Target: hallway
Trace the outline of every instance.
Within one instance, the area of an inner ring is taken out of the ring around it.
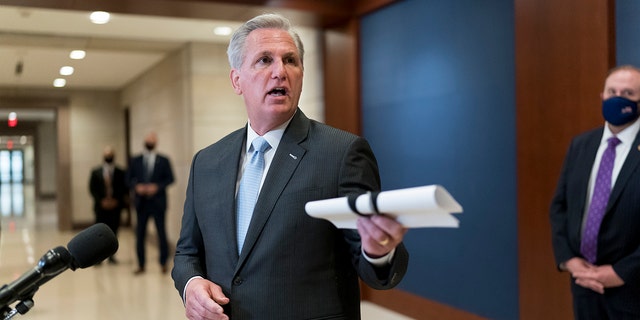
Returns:
[[[150,263],[148,272],[142,276],[135,276],[131,273],[134,268],[134,239],[132,229],[122,229],[119,235],[120,246],[117,255],[119,265],[104,264],[74,271],[67,270],[42,286],[34,296],[34,307],[25,315],[15,317],[29,319],[184,319],[184,311],[178,295],[169,276],[161,273],[159,268]],[[27,211],[23,217],[3,217],[0,244],[0,278],[5,285],[14,279],[34,267],[45,252],[60,245],[66,246],[67,242],[78,232],[58,232],[55,226],[55,201],[47,201],[36,204],[34,212]],[[152,260],[154,252],[151,247],[149,253]]]
[[[114,265],[103,262],[101,265],[74,271],[67,270],[42,286],[34,296],[34,307],[25,315],[16,315],[14,319],[50,320],[57,319],[83,320],[92,319],[185,319],[183,306],[169,274],[162,274],[159,265],[152,262],[157,260],[157,249],[149,244],[147,273],[138,277],[132,274],[135,267],[134,234],[131,228],[122,228],[119,233],[119,249],[116,255],[119,264]],[[2,213],[0,236],[0,284],[8,284],[21,275],[35,267],[38,261],[48,250],[61,245],[65,246],[78,232],[58,232],[56,226],[56,200],[34,201],[32,187],[24,186],[23,202],[18,195],[11,200],[23,203],[24,209],[21,214]],[[366,302],[362,306],[362,319],[387,320],[404,320],[410,319]],[[0,196],[0,207],[4,207],[11,197]]]

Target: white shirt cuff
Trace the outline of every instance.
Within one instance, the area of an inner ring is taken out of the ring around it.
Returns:
[[[183,300],[183,305],[186,304],[186,290],[190,282],[195,279],[203,279],[203,277],[199,276],[195,276],[191,278],[190,278],[185,285],[185,286],[183,290],[183,296],[182,294]]]
[[[394,256],[395,251],[395,247],[393,250],[386,255],[378,258],[372,258],[367,255],[363,249],[362,248],[362,253],[366,260],[370,262],[373,265],[377,267],[382,267],[390,264]]]

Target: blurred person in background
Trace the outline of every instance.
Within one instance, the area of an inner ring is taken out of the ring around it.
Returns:
[[[92,169],[89,181],[89,190],[94,202],[95,223],[105,223],[114,233],[117,236],[121,220],[121,214],[122,210],[127,204],[128,190],[125,179],[125,171],[115,164],[115,153],[113,147],[107,145],[103,151],[103,160],[102,164]],[[118,263],[113,255],[109,257],[108,261],[113,264]]]
[[[169,158],[156,152],[158,139],[156,132],[150,132],[144,137],[144,152],[133,158],[130,163],[127,180],[133,193],[137,221],[136,230],[136,250],[138,261],[138,268],[133,273],[137,275],[146,272],[146,257],[145,246],[148,221],[150,217],[154,220],[158,238],[159,253],[159,263],[163,274],[168,272],[167,262],[169,254],[168,243],[165,226],[167,205],[167,187],[175,181]]]

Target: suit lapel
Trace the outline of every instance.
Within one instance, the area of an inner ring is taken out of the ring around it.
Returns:
[[[596,160],[597,152],[602,138],[603,130],[599,130],[589,138],[584,148],[584,159],[578,159],[577,164],[579,166],[576,171],[576,176],[579,180],[579,188],[576,189],[582,192],[572,196],[576,197],[576,202],[581,204],[580,208],[580,212],[584,212],[586,203],[586,199],[589,195],[589,182],[594,163]]]
[[[289,125],[282,137],[273,159],[256,203],[253,215],[245,240],[243,248],[237,268],[241,266],[259,238],[270,215],[276,203],[306,152],[306,150],[299,145],[307,136],[309,125],[309,119],[298,109],[296,114]]]
[[[615,183],[612,190],[607,206],[607,211],[611,208],[618,198],[622,192],[625,186],[640,163],[640,132],[636,137],[631,147]]]
[[[219,166],[225,170],[214,170],[219,176],[215,177],[220,187],[213,189],[213,192],[220,193],[216,195],[212,195],[212,197],[221,197],[226,200],[222,203],[223,208],[212,208],[212,210],[220,210],[229,214],[222,214],[222,225],[227,226],[229,232],[225,232],[225,242],[232,246],[232,250],[227,250],[229,255],[227,258],[235,264],[238,259],[236,212],[236,206],[235,191],[241,158],[240,154],[245,151],[244,146],[246,138],[246,125],[244,130],[238,130],[236,135],[230,141],[227,148],[227,151],[220,155]],[[228,167],[228,164],[235,164],[231,167]],[[214,180],[212,183],[216,183]]]

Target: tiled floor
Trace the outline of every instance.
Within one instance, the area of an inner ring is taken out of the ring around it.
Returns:
[[[159,266],[150,263],[146,274],[134,277],[134,237],[131,229],[123,229],[119,234],[118,265],[105,264],[75,271],[67,270],[40,287],[34,296],[35,305],[26,315],[17,314],[13,319],[49,320],[62,319],[68,320],[105,319],[185,319],[183,305],[169,275],[161,273]],[[55,202],[41,202],[34,204],[27,188],[24,212],[19,217],[3,213],[0,234],[0,284],[8,284],[21,275],[35,267],[40,257],[49,250],[60,245],[66,246],[68,242],[78,232],[58,232],[55,226]],[[387,320],[402,320],[411,319],[364,301],[362,307],[362,319]],[[148,249],[149,261],[154,261],[158,250]],[[10,307],[16,307],[14,302]]]

